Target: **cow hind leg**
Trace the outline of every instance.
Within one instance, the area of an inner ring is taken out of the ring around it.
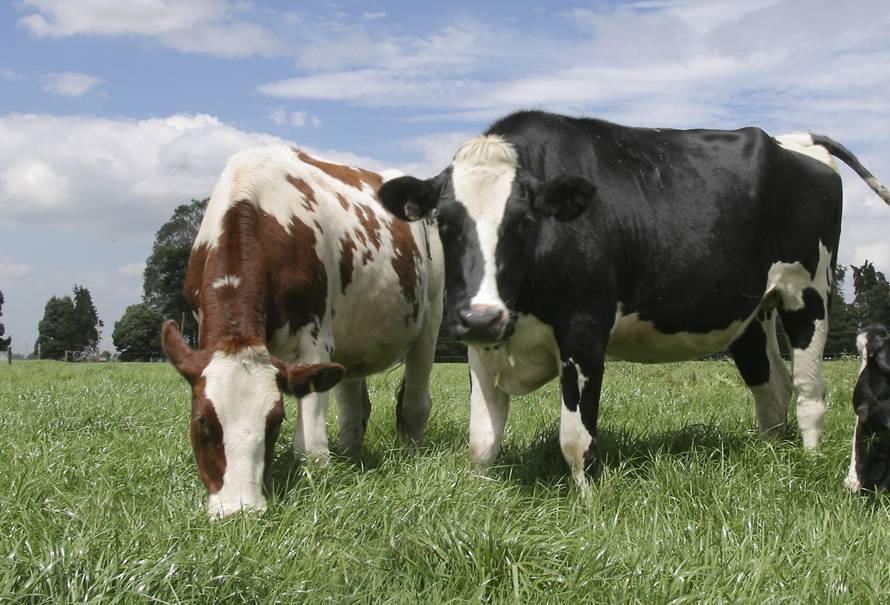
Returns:
[[[810,287],[803,290],[799,307],[792,310],[785,308],[779,309],[783,325],[788,336],[792,354],[793,381],[797,397],[796,410],[797,419],[805,449],[813,449],[817,446],[822,433],[825,409],[823,384],[821,372],[821,363],[828,330],[827,315],[827,288],[821,289]]]
[[[779,352],[775,329],[776,313],[772,310],[764,313],[762,317],[751,322],[744,332],[729,348],[738,369],[754,398],[756,415],[761,432],[774,437],[783,436],[787,427],[787,412],[792,390],[791,376]]]
[[[357,379],[341,382],[336,388],[336,395],[338,404],[339,436],[339,446],[346,455],[355,458],[360,455],[364,436],[370,415],[371,406],[366,379]]]

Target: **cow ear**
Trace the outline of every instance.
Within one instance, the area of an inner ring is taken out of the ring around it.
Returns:
[[[294,363],[287,364],[273,357],[273,361],[278,368],[279,383],[282,390],[299,397],[303,397],[314,392],[324,392],[336,386],[341,380],[345,373],[345,368],[341,365],[333,363],[305,364]]]
[[[403,221],[414,221],[429,216],[439,203],[439,187],[436,179],[421,180],[410,176],[402,176],[386,182],[379,189],[377,193],[378,198],[387,210]]]
[[[206,367],[205,356],[193,350],[185,341],[174,320],[168,320],[162,325],[161,338],[162,347],[167,358],[182,376],[191,383],[197,379]]]
[[[576,219],[595,199],[597,190],[594,184],[582,177],[567,175],[562,175],[536,185],[534,191],[532,206],[534,210],[561,221],[566,222]]]

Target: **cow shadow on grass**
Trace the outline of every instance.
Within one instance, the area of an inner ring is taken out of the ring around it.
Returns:
[[[620,469],[622,474],[630,477],[647,475],[659,457],[694,457],[703,463],[716,462],[729,458],[748,448],[764,446],[764,438],[753,431],[746,433],[728,432],[717,426],[705,424],[688,424],[681,428],[642,435],[627,430],[599,429],[599,444],[600,466],[589,473],[592,480],[598,479],[603,468]],[[492,475],[527,487],[560,485],[570,490],[569,470],[561,452],[557,425],[535,435],[532,440],[508,445],[501,454],[495,467],[491,471]],[[789,430],[788,435],[778,438],[778,442],[794,442],[796,433]]]
[[[286,500],[290,492],[312,481],[308,475],[320,476],[327,485],[340,483],[345,485],[355,482],[361,474],[380,468],[393,456],[407,459],[413,456],[422,456],[427,448],[423,446],[414,449],[396,437],[390,445],[377,443],[372,446],[366,445],[359,456],[347,455],[338,445],[332,444],[330,456],[327,462],[323,463],[301,460],[295,457],[289,447],[285,450],[278,449],[265,482],[267,493],[281,500]]]
[[[650,472],[657,458],[672,457],[694,457],[703,464],[714,463],[733,457],[745,449],[766,446],[765,439],[754,430],[743,432],[736,430],[728,431],[716,425],[698,423],[643,435],[628,429],[600,428],[599,433],[599,450],[601,466],[592,472],[591,478],[596,480],[602,468],[619,469],[622,475],[630,477],[644,477]],[[536,433],[530,440],[507,441],[494,465],[487,472],[488,476],[532,490],[541,486],[557,486],[566,491],[572,489],[569,471],[559,445],[558,426],[553,425]],[[404,444],[395,437],[391,446],[381,446],[380,441],[371,447],[365,447],[358,458],[344,456],[333,449],[330,465],[349,466],[351,471],[327,473],[324,480],[348,483],[356,481],[359,474],[379,468],[392,456],[422,456],[441,451],[459,449],[468,458],[465,425],[457,423],[438,424],[425,438],[423,445],[415,449]],[[279,452],[272,464],[267,486],[269,493],[281,500],[287,499],[289,493],[307,481],[306,462],[296,460],[289,450]],[[799,445],[796,428],[790,427],[787,433],[773,442]]]

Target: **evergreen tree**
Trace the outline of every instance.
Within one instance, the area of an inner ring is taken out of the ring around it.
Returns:
[[[866,260],[860,267],[852,266],[855,297],[853,304],[860,328],[874,324],[881,324],[890,327],[890,285],[882,272],[877,271],[872,263]]]
[[[43,319],[39,322],[37,343],[35,345],[35,353],[39,345],[43,359],[64,359],[66,350],[79,350],[80,339],[77,333],[78,325],[74,303],[68,295],[60,298],[54,296],[47,302]]]
[[[858,319],[852,304],[846,302],[844,295],[844,284],[846,276],[846,268],[840,265],[835,268],[829,311],[829,330],[825,350],[825,357],[835,357],[845,354],[856,355],[855,337],[858,332]]]
[[[88,289],[79,285],[74,285],[74,305],[76,326],[76,331],[78,338],[77,346],[72,350],[85,351],[93,354],[98,350],[99,336],[103,323],[99,318]]]
[[[113,343],[120,353],[120,361],[148,361],[152,359],[161,357],[162,353],[160,338],[160,333],[163,317],[159,312],[145,304],[130,305],[125,311],[121,319],[116,322],[112,334]]]
[[[5,333],[5,329],[4,325],[0,322],[0,350],[5,350],[10,346],[12,338],[8,337],[4,339],[3,336]],[[2,308],[4,301],[4,296],[1,290],[0,293],[0,317],[2,317]]]

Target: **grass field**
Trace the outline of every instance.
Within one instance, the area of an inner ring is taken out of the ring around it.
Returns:
[[[466,465],[468,401],[467,371],[464,365],[437,366],[434,377],[434,407],[424,447],[413,455],[395,441],[394,395],[400,372],[378,377],[371,382],[372,411],[363,465],[336,460],[324,467],[295,467],[288,452],[296,414],[292,400],[279,444],[267,514],[209,522],[187,437],[189,394],[185,384],[168,365],[128,364],[79,365],[37,361],[0,367],[0,592],[1,602],[374,603],[516,602],[540,603],[613,602],[664,603],[888,603],[890,592],[890,501],[850,495],[843,490],[852,425],[850,399],[858,364],[852,361],[826,363],[829,411],[823,446],[816,454],[803,452],[795,429],[785,441],[769,441],[757,435],[750,397],[730,362],[702,362],[656,366],[609,364],[600,424],[605,470],[586,504],[570,485],[556,438],[559,398],[555,383],[514,402],[500,464],[482,477]]]

